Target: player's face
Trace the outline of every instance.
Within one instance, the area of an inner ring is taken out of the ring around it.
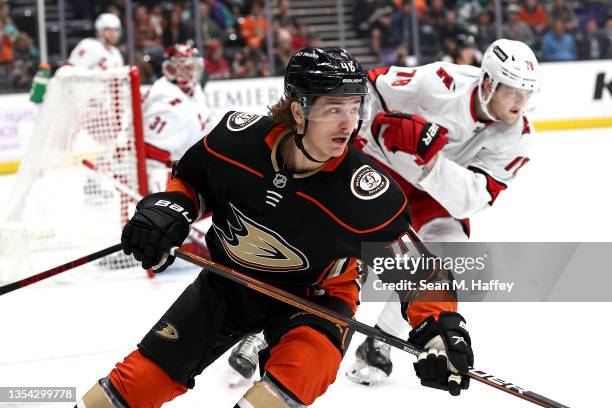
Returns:
[[[317,99],[311,108],[308,117],[309,122],[307,131],[303,140],[307,151],[312,151],[316,158],[324,160],[342,155],[345,148],[353,131],[357,128],[360,116],[361,97],[357,96],[346,96],[342,97],[326,96],[322,96]]]
[[[106,28],[102,31],[102,35],[104,39],[107,43],[111,45],[115,45],[117,44],[119,40],[120,34],[119,30],[115,28]]]
[[[512,124],[517,121],[521,112],[525,107],[533,93],[532,91],[516,88],[503,84],[501,84],[495,91],[488,107],[490,112],[499,120],[506,124]]]

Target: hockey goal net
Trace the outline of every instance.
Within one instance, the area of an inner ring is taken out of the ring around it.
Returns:
[[[138,72],[136,68],[125,67],[101,72],[66,66],[59,69],[48,85],[44,102],[37,116],[35,126],[16,178],[16,184],[0,217],[0,282],[5,283],[16,281],[119,242],[122,228],[134,209],[135,202],[116,188],[113,182],[98,175],[83,165],[83,159],[93,163],[99,171],[109,174],[142,195],[146,194],[146,179]],[[57,282],[76,281],[90,277],[99,277],[100,273],[142,276],[132,258],[119,253],[59,275],[50,280]]]

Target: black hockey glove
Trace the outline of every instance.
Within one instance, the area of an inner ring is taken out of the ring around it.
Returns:
[[[474,360],[470,337],[466,327],[465,320],[460,314],[453,312],[441,312],[437,321],[431,316],[410,332],[409,337],[410,342],[425,349],[414,366],[417,375],[421,380],[421,385],[448,391],[453,396],[459,395],[461,390],[469,388],[469,377],[459,375],[466,372],[473,366]]]
[[[141,200],[137,205],[135,214],[123,229],[121,241],[125,254],[133,254],[135,259],[142,262],[142,267],[146,269],[153,268],[155,272],[161,272],[171,265],[174,260],[174,256],[169,256],[168,251],[173,247],[180,246],[188,235],[191,223],[196,215],[196,207],[186,195],[176,192],[161,192],[148,195]]]

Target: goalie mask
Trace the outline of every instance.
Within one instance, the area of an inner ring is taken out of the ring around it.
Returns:
[[[165,53],[165,59],[162,65],[162,70],[165,77],[171,82],[176,84],[185,93],[192,95],[195,87],[199,85],[204,69],[204,61],[197,49],[189,44],[177,44],[168,48]]]
[[[344,49],[333,47],[320,48],[308,47],[295,53],[288,63],[284,80],[284,87],[285,97],[298,99],[305,121],[303,134],[295,133],[295,141],[298,147],[309,160],[317,162],[304,148],[302,141],[308,127],[309,121],[336,121],[347,117],[354,121],[355,127],[351,135],[351,139],[357,134],[364,120],[368,121],[370,114],[370,101],[368,96],[367,77],[365,71],[356,59]],[[357,96],[361,99],[358,107],[351,107],[345,111],[339,111],[332,115],[322,113],[320,109],[313,109],[316,99],[321,96]]]

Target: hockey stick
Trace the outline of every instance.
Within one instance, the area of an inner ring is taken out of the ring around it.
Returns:
[[[39,273],[24,279],[0,287],[0,295],[2,295],[51,277],[101,258],[121,250],[121,244],[116,244],[114,245],[93,253],[84,256],[64,264]]]
[[[400,338],[390,335],[356,320],[342,315],[337,312],[304,299],[266,283],[207,259],[198,256],[176,247],[170,250],[170,254],[178,258],[199,266],[211,272],[279,300],[336,324],[341,327],[346,327],[400,349],[418,357],[424,350]],[[569,408],[569,407],[533,392],[517,386],[510,382],[503,380],[498,377],[477,369],[471,368],[468,373],[464,374],[473,379],[543,407],[558,408]],[[415,245],[425,247],[419,238]]]

